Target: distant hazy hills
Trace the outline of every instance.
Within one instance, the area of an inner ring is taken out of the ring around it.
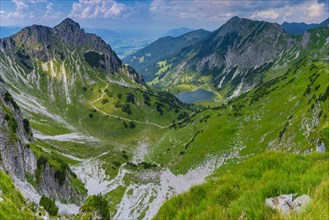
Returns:
[[[166,65],[168,64],[167,60],[178,56],[181,50],[186,47],[192,45],[210,34],[210,32],[200,29],[175,37],[168,36],[159,39],[155,41],[148,46],[140,50],[133,54],[126,57],[123,61],[127,63],[136,67],[136,70],[146,78],[146,80],[150,81],[157,77],[161,78],[161,75],[168,71],[170,67]]]
[[[171,36],[172,37],[177,37],[184,34],[195,30],[193,29],[192,29],[185,27],[180,27],[182,28],[177,28],[169,30],[165,33],[160,36],[160,38],[163,37]]]
[[[328,26],[329,24],[329,18],[318,24],[317,23],[307,24],[303,22],[299,23],[292,22],[292,23],[285,22],[281,25],[283,28],[287,33],[296,34],[301,34],[305,32],[306,30],[315,29],[313,28]]]

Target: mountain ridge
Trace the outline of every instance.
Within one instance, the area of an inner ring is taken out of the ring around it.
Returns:
[[[285,22],[281,24],[281,25],[287,33],[294,34],[303,34],[305,31],[319,27],[324,27],[329,25],[329,18],[326,19],[320,23],[317,23],[307,24],[303,22],[300,23],[296,22]]]
[[[0,39],[0,50],[4,51],[18,46],[18,51],[13,51],[11,52],[20,55],[23,66],[28,69],[33,69],[33,62],[29,54],[30,53],[32,57],[35,57],[43,62],[46,62],[57,57],[62,60],[68,55],[65,47],[62,46],[60,42],[64,41],[68,46],[75,47],[84,51],[86,57],[90,60],[92,66],[97,67],[107,72],[115,73],[124,72],[130,77],[138,83],[145,85],[143,78],[136,73],[134,69],[125,67],[122,62],[108,44],[95,34],[85,33],[84,29],[80,29],[80,25],[69,18],[67,18],[56,26],[52,28],[40,25],[34,25],[25,28],[10,37]],[[88,50],[93,51],[92,53],[88,53]]]
[[[144,75],[154,75],[146,80],[157,86],[168,88],[174,85],[185,84],[194,84],[196,85],[206,83],[218,89],[227,88],[227,91],[223,94],[226,98],[251,89],[259,82],[262,72],[273,64],[273,62],[281,53],[285,53],[291,49],[297,42],[297,38],[287,34],[279,24],[262,21],[256,21],[244,18],[240,18],[236,16],[228,20],[227,22],[204,38],[194,44],[181,48],[174,56],[164,56],[159,58],[159,60],[166,60],[166,66],[171,67],[164,69],[160,75],[156,73],[156,63],[153,63],[146,73],[140,68],[143,64],[131,60],[127,63],[135,67]],[[260,67],[254,71],[254,67]],[[135,57],[133,54],[128,57]]]

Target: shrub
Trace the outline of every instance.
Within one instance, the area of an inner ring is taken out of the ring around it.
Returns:
[[[27,133],[31,132],[30,131],[30,124],[28,119],[24,118],[23,121],[23,125],[24,129],[26,132]]]
[[[92,212],[96,211],[101,215],[102,219],[110,219],[110,214],[108,206],[108,201],[101,195],[93,195],[88,197],[85,203],[81,208],[81,211],[86,212]]]
[[[134,96],[130,91],[127,95],[126,101],[129,103],[131,103],[135,104],[135,97]]]
[[[129,104],[125,104],[125,105],[121,107],[122,111],[130,115],[131,113],[132,115],[132,111]]]
[[[68,165],[66,164],[62,161],[61,160],[61,164],[60,169],[56,170],[54,175],[55,179],[57,179],[60,184],[60,185],[64,185],[63,184],[66,178],[66,170],[68,169]]]
[[[143,93],[144,100],[144,104],[145,104],[149,106],[151,105],[150,102],[150,98],[147,94]]]
[[[136,127],[135,123],[132,121],[129,122],[129,127],[133,129]]]
[[[103,104],[103,105],[108,103],[110,101],[107,99],[102,99],[101,103]]]
[[[7,91],[4,95],[4,101],[8,103],[9,102],[13,105],[14,109],[19,109],[19,107],[15,101],[13,99],[10,93],[8,92]]]
[[[55,199],[53,199],[49,198],[44,195],[43,194],[39,203],[39,205],[44,207],[47,212],[52,216],[56,216],[58,212],[58,208],[55,203]]]
[[[18,125],[15,119],[13,119],[12,122],[12,130],[16,133]]]
[[[164,107],[164,105],[160,103],[157,103],[156,106],[156,110],[160,113],[158,114],[163,115],[163,112],[162,107]]]

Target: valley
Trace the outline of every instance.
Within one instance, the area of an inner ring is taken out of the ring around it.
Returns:
[[[301,35],[289,35],[278,24],[233,17],[215,31],[195,30],[176,37],[163,37],[121,61],[112,47],[95,34],[86,33],[76,22],[68,18],[52,28],[39,25],[28,26],[11,37],[0,39],[0,153],[0,217],[7,220],[16,212],[20,219],[31,219],[38,215],[47,219],[51,212],[37,205],[42,196],[50,197],[58,208],[57,217],[72,219],[181,219],[266,218],[282,218],[281,214],[264,206],[265,198],[291,193],[308,194],[313,198],[302,217],[328,218],[326,199],[328,186],[329,106],[329,26],[319,27],[305,32]]]

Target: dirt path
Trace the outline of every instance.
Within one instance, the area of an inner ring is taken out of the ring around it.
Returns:
[[[142,121],[134,120],[120,116],[112,114],[107,113],[100,109],[95,106],[94,103],[95,103],[103,98],[105,94],[106,89],[108,89],[109,83],[106,83],[106,85],[105,89],[102,90],[102,93],[100,97],[91,102],[91,106],[97,111],[102,113],[103,114],[107,116],[116,118],[130,122],[132,122],[140,124],[146,124],[155,126],[161,129],[169,128],[172,124],[172,123],[169,124],[165,126],[160,125],[156,123],[146,121]],[[178,121],[176,122],[179,123],[185,120],[186,119],[183,119]],[[193,111],[190,116],[191,116],[195,113]]]

